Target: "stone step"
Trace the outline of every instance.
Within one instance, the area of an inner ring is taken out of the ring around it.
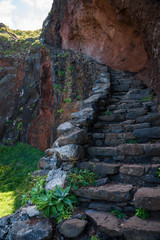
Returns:
[[[157,211],[160,210],[160,185],[159,187],[153,188],[145,187],[138,189],[134,197],[134,203],[136,208],[140,208]]]
[[[122,229],[123,235],[124,235],[126,240],[159,240],[160,238],[160,219],[156,219],[150,218],[146,220],[142,220],[142,219],[135,216],[129,219],[123,224]]]
[[[112,237],[110,238],[120,237],[124,236],[126,240],[159,240],[160,238],[160,219],[156,219],[150,218],[146,220],[142,220],[142,219],[135,216],[132,217],[127,220],[123,221],[119,221],[117,217],[108,212],[91,210],[86,210],[85,212],[88,218],[97,226],[99,231],[107,236]]]
[[[124,133],[131,132],[137,129],[138,130],[143,130],[145,128],[150,128],[151,126],[151,124],[150,123],[146,123],[134,124],[134,121],[126,121],[119,123],[107,123],[100,121],[99,121],[95,124],[94,125],[94,132],[113,133]]]
[[[120,156],[121,158],[122,156],[122,160],[132,159],[133,160],[136,162],[140,161],[140,163],[146,159],[146,163],[149,159],[149,162],[152,162],[152,160],[155,156],[159,164],[160,158],[160,143],[156,143],[152,144],[147,143],[145,144],[122,144],[116,147],[89,147],[87,150],[89,157],[104,159],[107,158],[115,160],[116,158],[121,160]]]
[[[117,183],[126,183],[134,185],[149,186],[156,184],[156,185],[160,184],[160,178],[157,177],[157,172],[160,167],[160,163],[158,164],[130,164],[114,163],[94,162],[90,161],[88,162],[83,162],[78,165],[79,170],[80,169],[88,169],[94,172],[99,176],[102,178],[108,177],[111,182],[113,181]]]
[[[134,189],[132,185],[128,184],[108,184],[101,186],[97,187],[81,188],[78,189],[73,191],[74,193],[77,197],[81,197],[85,199],[95,200],[99,200],[117,203],[124,202],[126,202],[132,199]]]
[[[123,115],[119,114],[109,114],[111,115],[104,114],[106,115],[98,116],[98,120],[99,120],[107,122],[113,122],[111,121],[121,122],[125,120],[125,117]]]
[[[125,132],[127,133],[105,133],[107,134],[103,133],[93,133],[93,142],[94,146],[103,146],[101,145],[110,146],[116,146],[122,144],[127,143],[127,140],[130,144],[130,142],[137,143],[137,139],[135,137],[134,133],[130,132]]]

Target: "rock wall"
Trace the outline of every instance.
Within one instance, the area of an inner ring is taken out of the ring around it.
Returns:
[[[82,0],[78,1],[66,0],[57,1],[55,0],[53,4],[52,9],[47,18],[44,22],[42,36],[48,44],[59,47],[81,51],[93,57],[101,63],[105,64],[113,68],[118,69],[141,73],[141,76],[148,85],[153,87],[156,91],[160,91],[159,81],[158,79],[160,66],[158,58],[159,56],[159,37],[160,35],[159,26],[160,5],[158,1],[152,0],[153,1],[146,0],[136,2],[117,0],[119,1],[90,0],[86,1]]]

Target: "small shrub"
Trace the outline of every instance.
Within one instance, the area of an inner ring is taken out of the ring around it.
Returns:
[[[118,209],[115,209],[110,212],[110,213],[116,216],[117,218],[122,219],[125,217],[125,214],[121,213]]]
[[[45,179],[40,179],[40,180],[36,182],[35,186],[25,195],[23,197],[23,202],[26,202],[31,201],[31,203],[36,204],[37,209],[42,212],[44,216],[49,217],[49,218],[56,217],[59,224],[62,219],[64,219],[69,218],[71,215],[74,209],[74,205],[78,203],[77,198],[73,195],[70,194],[70,186],[65,189],[64,189],[57,185],[56,186],[55,190],[50,190],[46,191],[45,188]]]
[[[68,185],[72,187],[76,190],[81,187],[83,186],[87,186],[91,185],[95,186],[96,185],[96,181],[98,178],[97,174],[93,173],[95,172],[90,171],[87,169],[82,170],[74,169],[74,171],[73,172],[69,172],[67,175],[67,177]]]
[[[145,209],[139,208],[137,209],[136,210],[136,211],[135,215],[143,219],[143,220],[147,219],[150,215],[149,216],[149,211]]]
[[[64,100],[66,104],[67,104],[71,102],[71,98],[68,98]]]

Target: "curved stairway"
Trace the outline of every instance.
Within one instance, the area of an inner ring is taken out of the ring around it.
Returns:
[[[97,120],[93,126],[92,139],[92,145],[87,149],[88,161],[79,163],[79,168],[83,169],[87,168],[96,172],[104,181],[104,185],[100,186],[78,189],[75,193],[88,210],[86,210],[86,214],[98,227],[99,231],[110,237],[115,239],[138,240],[160,240],[160,178],[157,177],[157,171],[160,166],[160,114],[157,103],[153,100],[154,94],[151,89],[148,89],[141,81],[136,79],[133,75],[123,72],[110,70],[111,78],[111,94],[108,107],[103,106],[99,107]],[[135,216],[135,209],[140,207],[150,211],[150,216],[147,220],[143,220]],[[126,215],[125,220],[119,220],[114,216],[109,213],[114,209],[118,209]]]

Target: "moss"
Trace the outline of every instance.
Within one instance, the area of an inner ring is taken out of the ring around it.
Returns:
[[[0,208],[0,217],[10,214],[11,214],[21,206],[21,195],[29,190],[29,179],[30,181],[29,173],[31,173],[37,169],[37,164],[38,160],[45,154],[42,151],[38,150],[27,144],[21,143],[16,144],[18,145],[12,146],[7,146],[1,145],[0,148],[0,205],[4,207],[2,208],[4,209]]]

